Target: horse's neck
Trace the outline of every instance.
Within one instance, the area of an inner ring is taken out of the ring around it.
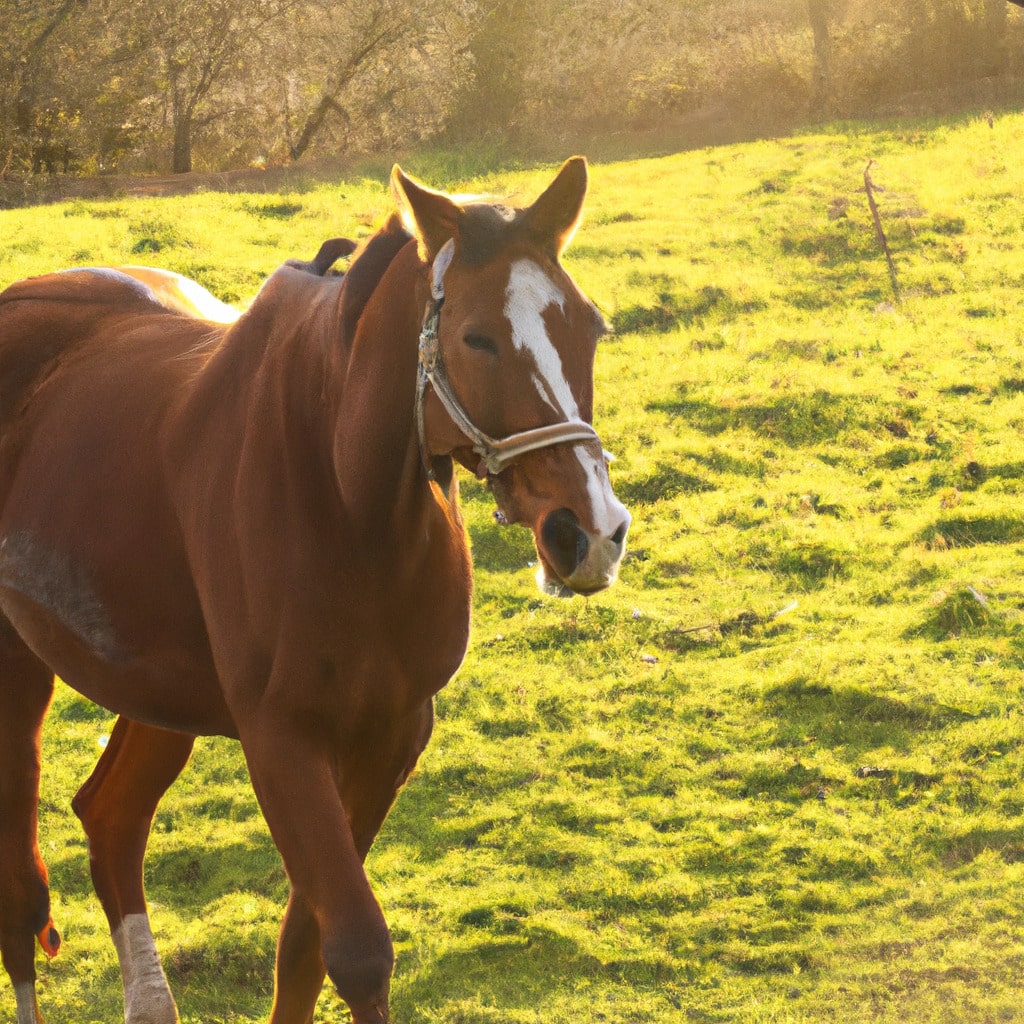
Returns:
[[[415,420],[415,394],[417,375],[417,345],[423,310],[417,309],[415,284],[417,260],[414,245],[397,255],[362,311],[350,345],[335,348],[345,359],[344,369],[330,375],[339,387],[335,406],[334,463],[342,496],[376,496],[381,503],[393,509],[403,504],[434,500],[422,465]]]
[[[353,313],[345,287],[285,267],[270,278],[244,317],[231,327],[197,389],[193,409],[216,430],[258,431],[281,463],[315,461],[333,476],[345,516],[361,516],[379,533],[390,518],[408,519],[412,506],[436,501],[422,467],[415,421],[415,396],[420,312],[415,309],[416,253],[414,245],[394,258],[360,310],[353,336],[347,338],[344,323]],[[242,406],[233,415],[226,406],[236,402]]]

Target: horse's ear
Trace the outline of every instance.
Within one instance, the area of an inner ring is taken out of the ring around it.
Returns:
[[[457,236],[463,211],[452,199],[443,193],[430,189],[406,175],[396,163],[391,174],[391,189],[408,228],[418,238],[420,257],[430,263],[447,241]]]
[[[526,212],[526,224],[531,235],[557,258],[569,244],[581,220],[583,204],[587,189],[588,179],[587,162],[583,156],[575,156],[565,162],[553,182]]]

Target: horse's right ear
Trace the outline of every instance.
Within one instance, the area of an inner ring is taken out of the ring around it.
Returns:
[[[420,256],[426,262],[431,263],[444,244],[457,236],[463,213],[461,207],[445,194],[428,188],[407,176],[396,163],[393,169],[390,182],[393,195],[402,213],[407,226],[418,239]]]

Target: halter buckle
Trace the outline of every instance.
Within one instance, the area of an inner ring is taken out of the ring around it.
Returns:
[[[425,319],[419,338],[419,361],[420,369],[429,375],[435,372],[440,357],[439,336],[439,328],[441,307],[444,299],[436,301],[432,310]]]

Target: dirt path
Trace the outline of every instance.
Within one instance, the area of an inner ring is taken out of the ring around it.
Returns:
[[[220,172],[193,172],[175,175],[112,175],[106,176],[42,175],[26,180],[0,181],[0,209],[58,202],[70,199],[96,199],[136,196],[141,197],[183,195],[201,191],[232,192],[274,192],[285,191],[299,184],[333,179],[350,167],[339,161],[321,161],[265,169],[251,168]]]

